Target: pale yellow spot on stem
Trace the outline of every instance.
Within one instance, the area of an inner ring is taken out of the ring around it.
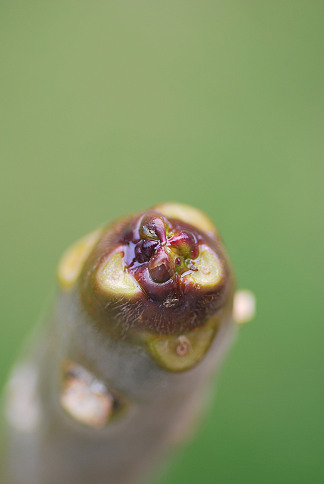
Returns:
[[[116,295],[133,296],[141,291],[134,277],[126,271],[123,259],[123,252],[118,251],[109,255],[108,259],[104,263],[99,269],[96,277],[99,288],[105,292]]]
[[[211,250],[208,246],[202,246],[200,250],[200,254],[199,259],[195,261],[196,263],[196,270],[193,272],[185,276],[186,278],[190,279],[197,285],[204,287],[209,287],[214,286],[221,282],[223,275],[223,268],[220,260],[215,252]]]
[[[213,223],[205,213],[196,208],[189,205],[177,203],[163,203],[152,207],[166,217],[178,219],[195,227],[205,232],[212,232],[213,234],[218,233]]]
[[[204,326],[192,330],[183,335],[161,335],[155,336],[151,335],[147,335],[148,348],[151,354],[158,364],[167,370],[176,372],[185,371],[193,367],[203,358],[213,339],[218,323],[218,319],[212,319],[209,323]]]
[[[100,228],[79,240],[68,249],[63,255],[58,266],[58,278],[60,285],[66,288],[72,287],[78,278],[82,270],[84,264],[94,246],[99,239],[103,229]]]

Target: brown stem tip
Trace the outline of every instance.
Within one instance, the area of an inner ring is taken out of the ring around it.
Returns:
[[[171,203],[159,205],[142,214],[125,219],[110,226],[105,230],[86,261],[80,277],[82,299],[89,313],[110,329],[119,327],[124,331],[130,328],[142,329],[157,334],[179,334],[203,325],[225,305],[232,296],[232,280],[226,254],[215,229],[207,217],[201,212],[189,206]]]

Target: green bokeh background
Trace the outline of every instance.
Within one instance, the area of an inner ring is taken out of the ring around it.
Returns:
[[[215,400],[195,440],[182,450],[158,482],[162,484],[267,483],[315,483],[324,482],[323,262],[323,163],[320,158],[323,151],[323,3],[319,1],[170,1],[6,1],[0,7],[1,102],[0,185],[1,209],[1,283],[0,374],[2,386],[24,338],[30,332],[54,286],[55,267],[62,251],[75,239],[104,222],[162,201],[173,200],[189,203],[206,211],[217,222],[233,261],[239,285],[254,290],[259,306],[255,321],[241,328],[235,345],[222,370]]]

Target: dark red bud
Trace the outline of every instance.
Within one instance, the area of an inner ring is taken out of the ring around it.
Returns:
[[[158,245],[158,241],[150,240],[142,240],[136,245],[135,249],[135,253],[136,261],[140,263],[143,263],[148,261],[153,255],[155,250]]]
[[[194,234],[188,231],[182,231],[170,238],[169,243],[173,248],[177,250],[179,254],[185,257],[189,257],[193,259],[197,258],[199,253],[199,249],[196,237],[195,238]]]
[[[140,226],[140,236],[145,239],[151,239],[160,240],[161,244],[165,244],[167,239],[166,231],[167,231],[166,223],[163,217],[155,214],[149,214],[151,215],[144,216]]]
[[[178,335],[202,325],[225,306],[231,311],[233,288],[233,282],[226,254],[218,237],[182,219],[170,217],[154,210],[128,218],[108,227],[86,261],[80,277],[80,287],[83,303],[91,315],[95,315],[99,322],[104,322],[106,330],[116,334],[134,328],[161,334],[173,334]],[[214,266],[219,264],[222,274],[219,282],[211,283],[205,258],[209,252],[215,254]],[[133,289],[129,294],[117,285],[109,282],[116,274],[123,281],[123,271],[126,279]],[[116,273],[105,268],[109,260],[115,261],[112,266]],[[176,351],[185,352],[182,347]],[[107,290],[107,284],[113,288]],[[116,325],[110,323],[116,320]],[[108,281],[105,286],[105,277]],[[117,253],[121,256],[115,257]]]
[[[148,269],[151,277],[153,281],[160,284],[170,280],[174,273],[174,266],[173,262],[165,250],[161,246],[157,252],[150,260],[148,265]]]

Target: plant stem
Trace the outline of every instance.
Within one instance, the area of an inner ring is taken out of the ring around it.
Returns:
[[[0,481],[6,484],[132,484],[142,481],[161,458],[183,439],[201,411],[211,377],[219,367],[233,335],[234,325],[232,320],[233,280],[227,259],[217,237],[216,249],[210,249],[202,235],[208,233],[200,230],[198,236],[187,226],[176,237],[176,251],[185,261],[180,263],[181,273],[173,270],[173,258],[168,259],[169,249],[159,259],[154,254],[162,250],[156,244],[138,243],[146,252],[141,257],[139,267],[143,271],[145,257],[154,257],[154,291],[190,276],[189,291],[197,291],[190,301],[196,311],[196,302],[204,290],[210,305],[221,304],[212,314],[204,307],[204,319],[191,322],[187,329],[180,313],[170,326],[161,326],[156,330],[144,322],[143,329],[137,327],[142,324],[136,312],[139,302],[137,279],[130,280],[131,269],[123,266],[121,280],[115,253],[119,243],[115,241],[108,255],[103,258],[102,247],[121,227],[117,224],[108,229],[100,230],[84,239],[65,255],[59,269],[60,288],[43,335],[32,352],[16,369],[9,385],[7,403],[7,458],[4,478]],[[164,211],[160,217],[149,215],[142,231],[147,241],[151,236],[163,246],[175,235],[164,232]],[[106,298],[108,316],[95,308],[103,293]],[[189,207],[174,204],[173,211],[190,213],[196,229],[197,223]],[[97,278],[104,289],[91,286],[93,279],[90,273],[99,274]],[[161,298],[169,304],[170,294],[161,296],[159,291],[156,306],[161,305]],[[189,270],[188,256],[195,258],[196,269]],[[206,261],[217,272],[217,277],[206,270]],[[132,311],[132,303],[137,320],[124,311]],[[116,301],[122,305],[122,312],[116,312]],[[146,314],[154,323],[159,320],[151,318],[151,307]],[[163,308],[163,319],[169,307],[166,303]],[[207,218],[202,218],[203,225],[209,227]],[[157,264],[164,264],[160,272],[156,271]],[[219,281],[226,275],[228,282]],[[170,227],[178,227],[175,222],[170,223]]]

